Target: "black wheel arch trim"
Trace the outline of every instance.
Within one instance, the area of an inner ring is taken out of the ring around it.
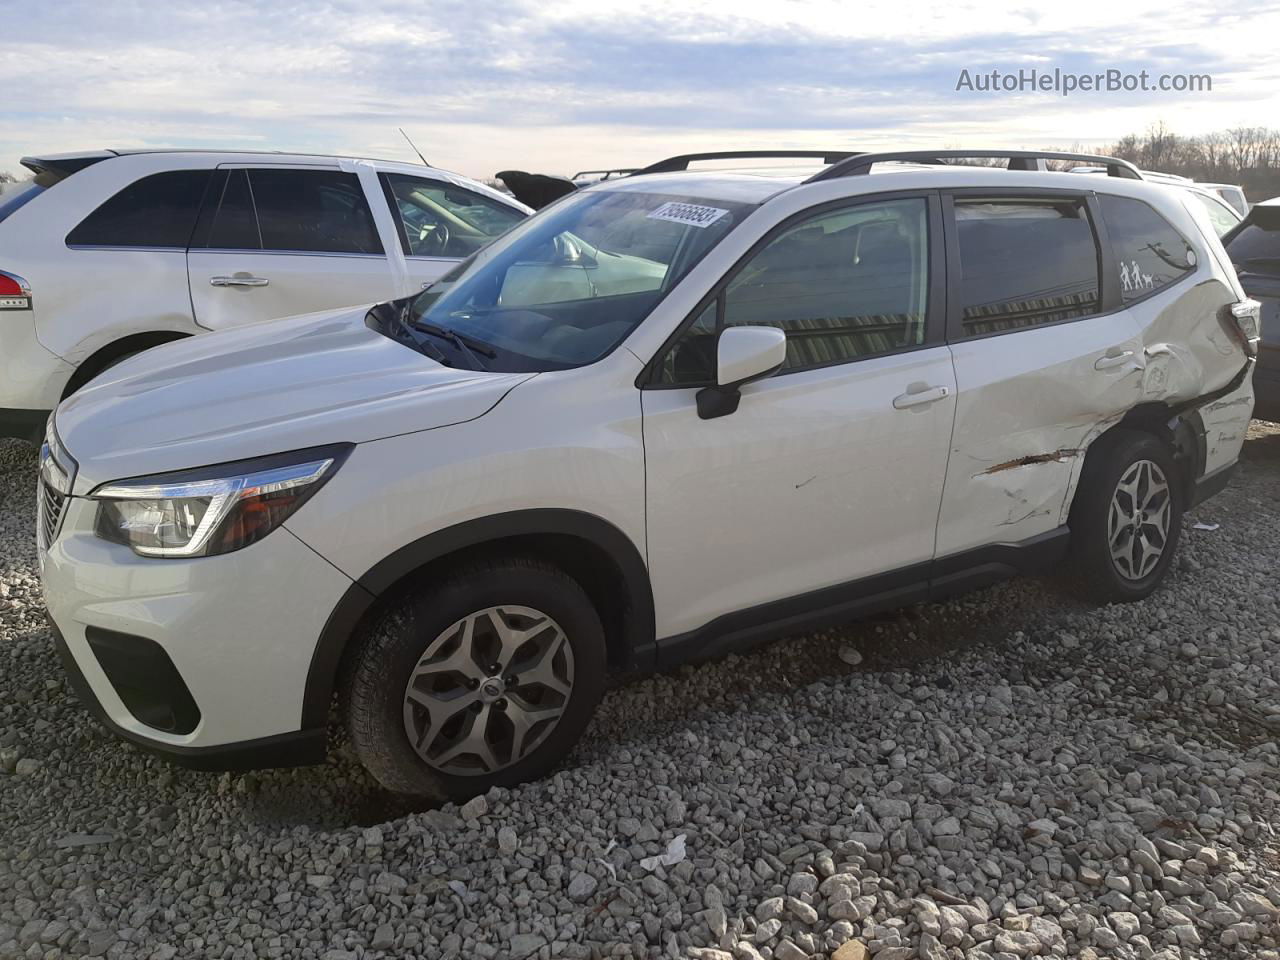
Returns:
[[[431,562],[466,549],[515,537],[546,535],[569,536],[584,540],[608,554],[617,565],[627,596],[628,612],[623,670],[649,670],[655,658],[655,618],[652,591],[647,565],[634,541],[614,524],[594,514],[570,509],[538,508],[502,513],[471,520],[432,533],[402,546],[353,582],[333,609],[313,651],[304,697],[301,721],[302,728],[324,727],[327,721],[340,666],[352,632],[374,603],[405,576]]]

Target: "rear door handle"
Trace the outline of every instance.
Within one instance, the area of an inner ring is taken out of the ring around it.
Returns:
[[[1101,371],[1111,369],[1122,366],[1128,363],[1134,358],[1134,351],[1125,351],[1117,354],[1109,354],[1098,359],[1094,365],[1095,369]]]
[[[236,286],[253,287],[264,287],[269,285],[270,279],[250,276],[215,276],[209,279],[211,286],[220,287]]]
[[[947,386],[932,386],[917,392],[907,392],[894,398],[893,405],[895,409],[904,409],[934,402],[946,398],[951,393]]]

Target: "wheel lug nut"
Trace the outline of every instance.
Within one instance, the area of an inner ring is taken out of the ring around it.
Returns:
[[[480,680],[472,678],[468,681],[470,689],[474,690],[478,689],[480,685]]]
[[[501,698],[494,702],[495,707],[500,710],[505,710],[507,705],[505,698]]]

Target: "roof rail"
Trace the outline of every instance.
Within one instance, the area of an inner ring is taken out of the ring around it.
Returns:
[[[662,160],[636,171],[632,176],[654,173],[683,171],[688,169],[690,163],[696,161],[727,159],[794,158],[819,158],[826,164],[835,164],[858,155],[850,151],[793,150],[739,150],[689,154],[676,156]]]
[[[1105,167],[1109,176],[1140,180],[1143,176],[1133,164],[1117,158],[1068,152],[1013,150],[927,150],[872,152],[856,154],[833,164],[809,178],[806,183],[843,177],[867,174],[875,164],[890,162],[911,162],[927,164],[941,164],[948,159],[976,159],[981,158],[1008,159],[1008,170],[1047,170],[1046,161],[1051,159],[1082,161]]]

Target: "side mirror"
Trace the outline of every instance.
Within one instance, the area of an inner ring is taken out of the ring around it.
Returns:
[[[786,334],[781,330],[773,327],[755,326],[726,327],[720,334],[717,345],[717,386],[701,389],[696,396],[699,418],[710,419],[736,412],[740,398],[740,388],[747,383],[769,377],[782,367],[786,356]]]

